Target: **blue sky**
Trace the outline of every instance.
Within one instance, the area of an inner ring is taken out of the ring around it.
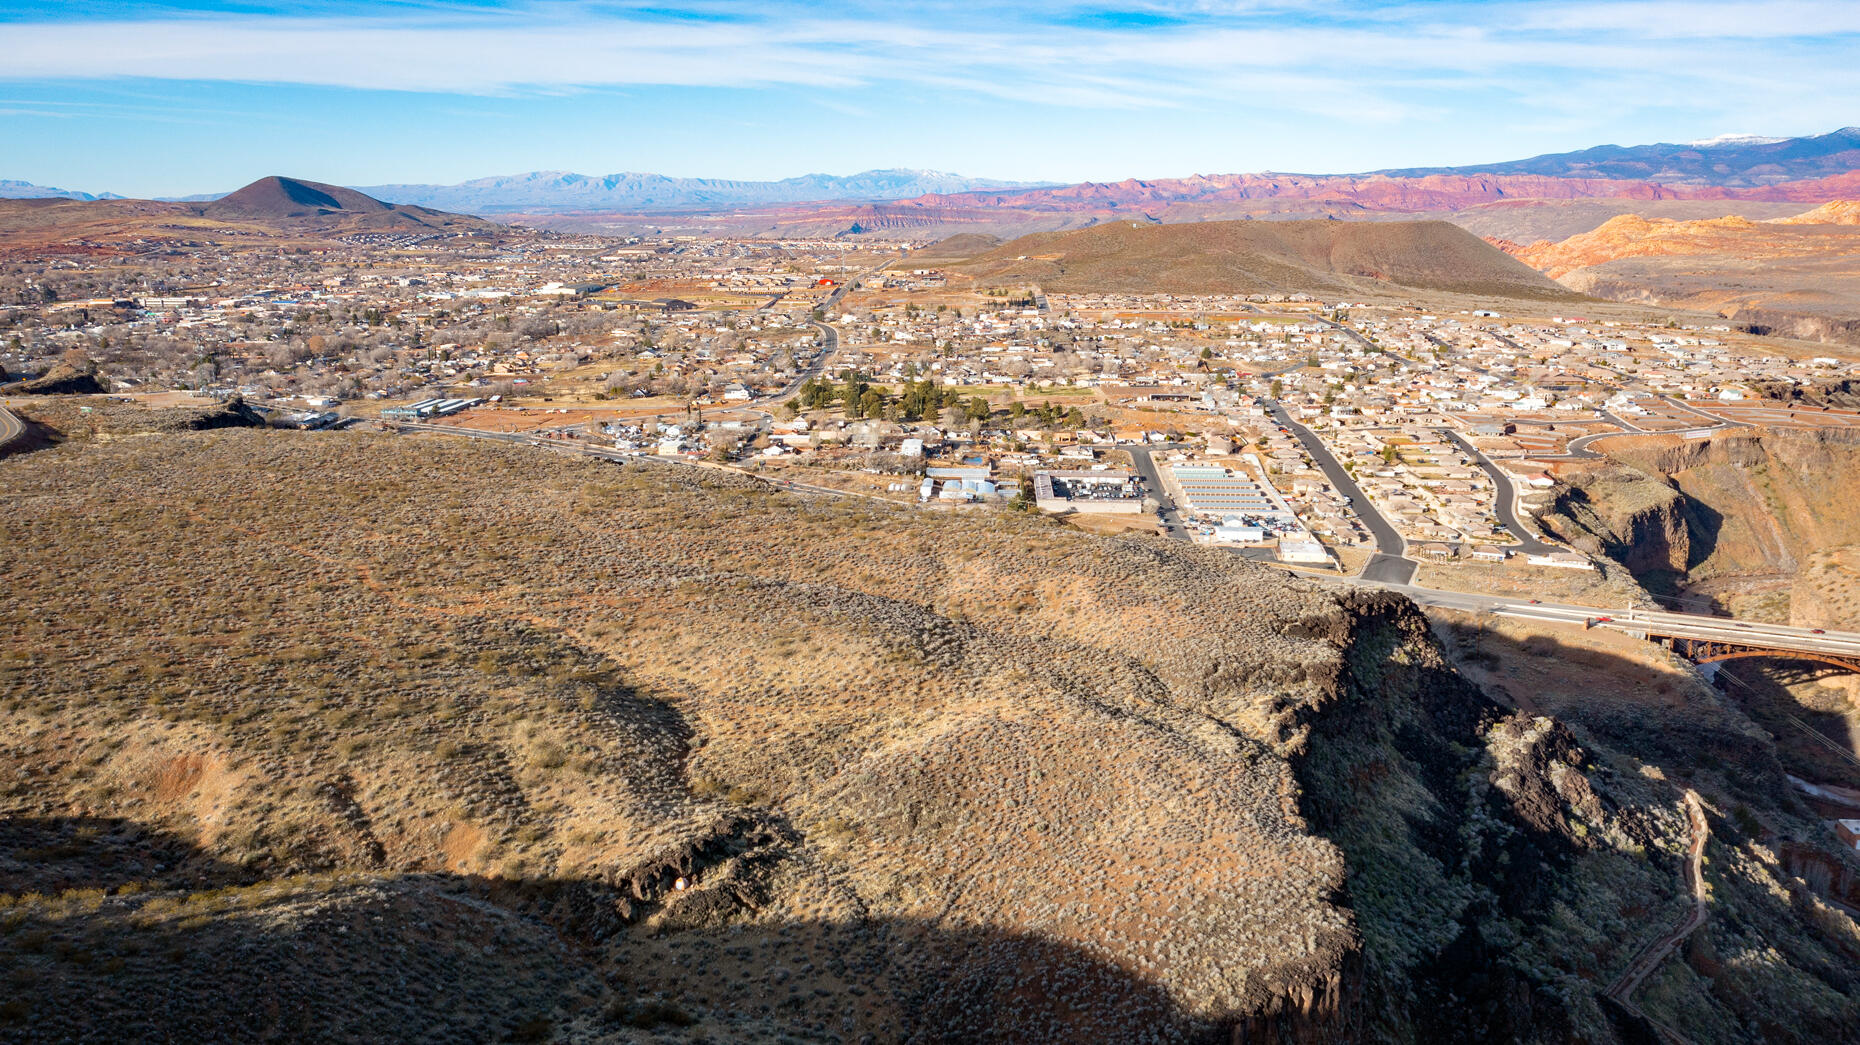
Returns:
[[[0,176],[68,188],[150,196],[224,190],[273,172],[344,184],[440,182],[540,169],[764,179],[885,167],[919,167],[1022,180],[1080,181],[1267,170],[1323,173],[1502,160],[1599,144],[1694,140],[1726,133],[1810,134],[1860,122],[1860,3],[1855,0],[1528,0],[1524,2],[1320,0],[1170,0],[1117,4],[1031,0],[999,11],[959,2],[520,2],[516,0],[407,0],[389,3],[8,0],[0,19]]]

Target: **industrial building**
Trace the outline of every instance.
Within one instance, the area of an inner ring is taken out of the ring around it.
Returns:
[[[1170,468],[1185,509],[1207,521],[1223,525],[1256,525],[1297,526],[1295,515],[1277,494],[1250,479],[1222,466],[1201,464],[1179,464]]]
[[[385,408],[381,416],[385,420],[419,421],[454,414],[481,404],[483,400],[479,398],[470,399],[430,399],[402,406]]]
[[[1078,471],[1041,471],[1034,475],[1035,500],[1038,510],[1055,513],[1070,511],[1120,514],[1137,514],[1143,510],[1143,489],[1133,473],[1108,469]]]
[[[920,500],[928,501],[933,498],[949,501],[966,501],[997,495],[998,491],[988,467],[931,467],[926,469],[920,489]]]

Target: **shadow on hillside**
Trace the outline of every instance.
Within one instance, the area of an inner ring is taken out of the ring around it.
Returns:
[[[1453,938],[1420,959],[1391,990],[1371,977],[1367,1004],[1397,1036],[1427,1041],[1562,1040],[1580,1036],[1566,1008],[1496,940],[1494,925],[1517,924],[1582,979],[1604,985],[1633,954],[1632,938],[1598,948],[1568,933],[1559,921],[1602,864],[1581,858],[1598,847],[1586,825],[1623,797],[1653,790],[1676,815],[1683,787],[1697,787],[1724,815],[1713,818],[1713,836],[1724,842],[1793,828],[1814,815],[1791,788],[1775,749],[1708,688],[1660,672],[1617,651],[1592,649],[1544,633],[1513,641],[1477,618],[1436,621],[1435,632],[1468,676],[1414,659],[1400,645],[1360,630],[1347,665],[1348,704],[1313,722],[1309,756],[1299,764],[1300,806],[1314,829],[1340,846],[1348,864],[1347,899],[1357,914],[1368,966],[1442,927],[1440,915],[1451,911]],[[1657,849],[1651,823],[1632,808],[1612,820],[1654,865],[1649,905],[1679,897],[1679,861]],[[1819,942],[1782,943],[1792,964],[1844,996],[1857,982],[1849,970],[1823,962]],[[1795,1040],[1844,1039],[1845,1025],[1817,1016],[1815,1027],[1797,1027]],[[1726,1002],[1729,1018],[1762,1016],[1766,1006],[1752,992]],[[1762,911],[1771,924],[1795,924],[1786,903]],[[1750,992],[1752,982],[1714,973],[1728,992]],[[1458,891],[1467,899],[1458,911],[1436,899]],[[1580,767],[1589,785],[1571,787],[1567,767]],[[1617,1021],[1624,1037],[1647,1028]],[[1836,839],[1825,832],[1819,848],[1831,852]],[[1501,786],[1467,787],[1482,776]],[[1672,781],[1651,786],[1642,775]]]
[[[1344,891],[1363,935],[1366,965],[1373,968],[1393,954],[1413,953],[1405,974],[1389,982],[1372,975],[1366,985],[1367,1005],[1386,1037],[1439,1042],[1558,1039],[1574,1034],[1567,1014],[1511,963],[1483,926],[1500,917],[1530,923],[1544,919],[1572,852],[1541,779],[1528,782],[1515,802],[1488,791],[1484,808],[1471,809],[1465,782],[1482,769],[1483,734],[1506,728],[1512,712],[1452,669],[1413,658],[1409,620],[1377,603],[1395,596],[1356,597],[1359,613],[1341,680],[1340,706],[1311,720],[1308,755],[1294,764],[1300,784],[1299,809],[1314,831],[1340,847],[1350,871]],[[1413,941],[1424,936],[1443,941],[1416,952]],[[1494,820],[1506,826],[1499,832],[1480,827]],[[1438,903],[1441,894],[1463,897],[1458,902]]]
[[[1847,740],[1847,728],[1838,716],[1806,707],[1774,682],[1754,692],[1747,686],[1721,682],[1711,687],[1719,700],[1744,714],[1777,739],[1774,747],[1740,732],[1735,721],[1689,697],[1686,684],[1633,659],[1559,640],[1547,632],[1518,642],[1481,627],[1470,645],[1462,625],[1454,624],[1448,650],[1466,666],[1493,674],[1488,692],[1510,704],[1549,715],[1587,731],[1609,747],[1684,780],[1701,770],[1711,771],[1746,802],[1795,808],[1794,792],[1783,774],[1860,787],[1860,767],[1825,749],[1815,750],[1791,715],[1832,739]],[[1507,681],[1509,665],[1531,665],[1559,671],[1578,682],[1553,693],[1533,692]],[[1768,662],[1740,661],[1730,669],[1746,684],[1760,673],[1750,665]],[[1648,643],[1649,658],[1662,655],[1658,647]],[[1621,688],[1623,679],[1644,681]]]
[[[188,840],[120,818],[86,817],[0,818],[0,894],[49,893],[79,889],[117,890],[129,885],[168,888],[217,886],[255,880],[255,875],[206,855]]]
[[[1229,1041],[1237,1028],[1189,1014],[1154,981],[1069,944],[1029,934],[899,919],[760,923],[752,910],[714,911],[703,925],[679,929],[618,915],[627,905],[613,886],[586,880],[501,880],[444,874],[324,876],[256,883],[246,889],[141,890],[117,898],[57,892],[145,881],[156,867],[222,868],[206,854],[126,821],[0,820],[0,867],[44,869],[8,881],[41,892],[43,900],[0,903],[0,973],[32,988],[0,1003],[0,1040],[544,1041],[560,1035],[630,1042],[649,1032],[699,1040],[801,1040],[958,1042]],[[1282,1029],[1257,1023],[1249,1030],[1276,1034]]]
[[[14,415],[20,422],[22,431],[18,437],[0,446],[0,459],[15,455],[19,455],[54,446],[65,441],[64,434],[51,426],[26,416],[15,410]]]
[[[1721,691],[1776,738],[1792,772],[1815,781],[1860,788],[1860,758],[1846,717],[1837,710],[1824,710],[1807,705],[1788,688],[1831,676],[1835,669],[1817,662],[1784,658],[1753,658],[1724,663],[1719,670]]]
[[[1724,515],[1709,505],[1686,494],[1681,490],[1682,499],[1682,516],[1688,530],[1689,546],[1686,567],[1688,572],[1703,563],[1715,552],[1724,522]]]

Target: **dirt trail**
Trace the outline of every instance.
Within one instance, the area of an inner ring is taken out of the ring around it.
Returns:
[[[1688,1039],[1648,1016],[1633,1002],[1632,996],[1642,983],[1695,931],[1705,924],[1708,917],[1706,889],[1702,874],[1702,859],[1705,846],[1709,839],[1709,828],[1700,799],[1695,791],[1688,790],[1685,797],[1693,833],[1688,860],[1685,866],[1685,878],[1693,899],[1692,909],[1676,926],[1643,949],[1604,993],[1629,1012],[1645,1020],[1664,1041],[1685,1045]]]

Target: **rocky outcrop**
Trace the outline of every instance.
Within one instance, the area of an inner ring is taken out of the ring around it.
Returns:
[[[1543,240],[1523,246],[1507,243],[1505,250],[1574,291],[1613,300],[1715,312],[1750,332],[1812,340],[1854,342],[1860,339],[1860,228],[1853,225],[1854,202],[1838,201],[1790,219],[1757,222],[1738,215],[1680,221],[1625,213],[1560,241]]]
[[[1655,586],[1721,576],[1793,576],[1809,556],[1820,550],[1860,544],[1860,510],[1856,510],[1855,476],[1860,476],[1860,432],[1838,429],[1741,429],[1698,440],[1656,436],[1610,440],[1605,463],[1567,467],[1544,523],[1560,537],[1607,555]]]
[[[23,380],[0,386],[0,393],[16,395],[88,395],[105,393],[110,391],[96,375],[94,368],[69,362],[61,362],[54,365],[39,377]]]
[[[1498,944],[1516,925],[1539,937],[1533,947],[1548,951],[1565,944],[1543,928],[1567,888],[1581,889],[1573,864],[1605,835],[1648,837],[1609,807],[1590,775],[1597,769],[1567,729],[1547,719],[1527,719],[1500,707],[1454,672],[1429,638],[1427,620],[1402,599],[1377,594],[1348,600],[1348,637],[1332,697],[1303,719],[1309,729],[1307,754],[1298,761],[1302,807],[1313,828],[1343,849],[1350,871],[1345,893],[1363,936],[1360,1037],[1367,1040],[1475,1040],[1554,1041],[1610,1037],[1605,1016],[1591,1000],[1568,993],[1579,976],[1556,972]]]
[[[1803,385],[1778,382],[1756,382],[1751,386],[1759,395],[1797,407],[1816,409],[1830,408],[1848,410],[1860,409],[1860,380],[1845,378]]]
[[[1662,479],[1631,467],[1611,463],[1565,470],[1559,486],[1553,491],[1550,509],[1539,518],[1559,539],[1612,558],[1637,576],[1683,573],[1691,564],[1692,540],[1684,496]]]

